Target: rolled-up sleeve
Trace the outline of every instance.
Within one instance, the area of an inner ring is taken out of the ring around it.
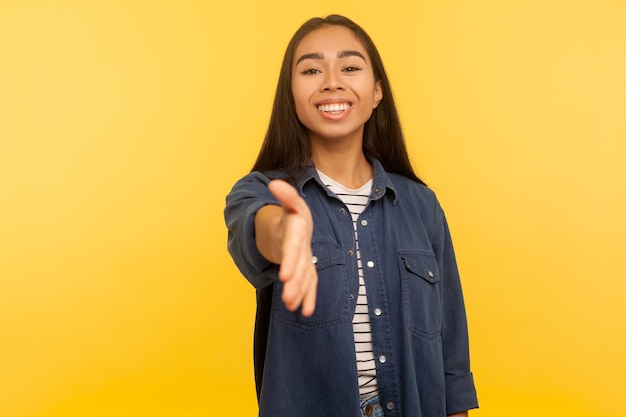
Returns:
[[[254,221],[256,214],[261,208],[267,205],[280,205],[267,188],[270,179],[261,173],[253,172],[240,180],[235,184],[226,198],[226,206],[224,212],[225,221],[228,231],[228,250],[240,272],[258,289],[271,284],[276,277],[277,266],[265,259],[256,246]]]
[[[441,208],[437,207],[435,234],[433,248],[438,261],[441,274],[442,320],[442,338],[445,379],[446,407],[447,414],[451,414],[479,407],[478,406],[476,391],[470,367],[468,332],[465,308],[460,279],[450,233],[445,216]]]

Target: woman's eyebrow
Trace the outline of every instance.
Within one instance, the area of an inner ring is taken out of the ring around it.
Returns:
[[[337,53],[337,58],[344,58],[348,57],[355,56],[359,57],[365,61],[366,61],[365,56],[361,52],[354,50],[344,50]],[[324,54],[317,52],[315,53],[310,53],[304,54],[297,59],[296,65],[302,61],[308,59],[315,59],[319,60],[324,59]]]
[[[296,65],[300,63],[302,61],[306,59],[323,59],[324,57],[325,56],[321,53],[307,53],[309,54],[304,54],[298,58],[297,62],[296,60]]]
[[[337,53],[337,58],[344,58],[352,56],[355,56],[359,57],[365,61],[367,61],[366,60],[364,56],[361,52],[354,50],[344,50],[346,51],[341,51]]]

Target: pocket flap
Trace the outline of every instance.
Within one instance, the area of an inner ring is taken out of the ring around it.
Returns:
[[[312,243],[312,250],[316,267],[319,270],[338,265],[342,265],[345,263],[344,256],[339,246],[336,242],[328,240],[314,240]]]
[[[431,283],[439,282],[440,276],[436,259],[433,255],[421,254],[409,254],[403,253],[401,257],[406,270],[418,276]]]

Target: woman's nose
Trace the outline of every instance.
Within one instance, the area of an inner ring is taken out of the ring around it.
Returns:
[[[344,87],[339,74],[334,71],[327,71],[322,85],[322,90],[327,91],[333,91],[339,89],[343,89]]]

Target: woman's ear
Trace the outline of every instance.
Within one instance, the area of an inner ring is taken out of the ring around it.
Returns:
[[[383,93],[382,88],[381,81],[377,81],[375,85],[374,95],[373,106],[374,109],[378,106],[383,97]]]

